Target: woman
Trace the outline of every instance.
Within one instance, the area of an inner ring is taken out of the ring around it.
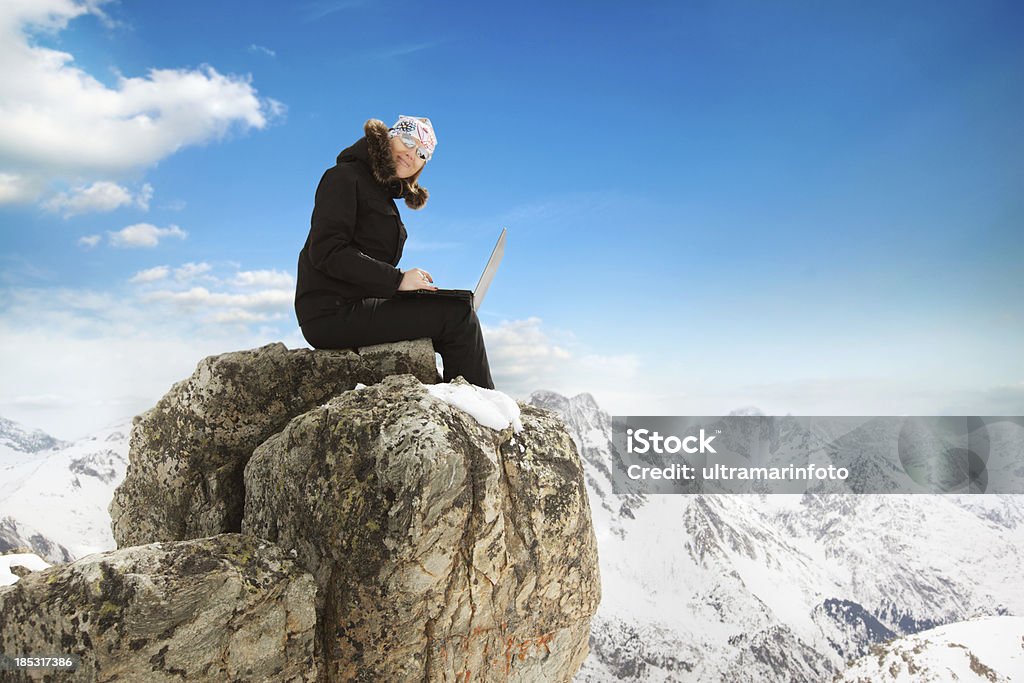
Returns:
[[[392,298],[397,291],[436,290],[430,273],[418,267],[403,271],[398,268],[407,234],[394,199],[403,198],[407,207],[416,210],[423,208],[430,193],[417,181],[438,142],[429,119],[402,115],[390,129],[380,119],[368,119],[363,126],[365,135],[338,155],[337,164],[324,173],[316,191],[309,235],[299,255],[295,310],[304,338],[315,349],[338,349],[429,337],[443,361],[445,383],[461,375],[467,381],[482,388],[494,389],[478,317],[470,301],[430,296]]]

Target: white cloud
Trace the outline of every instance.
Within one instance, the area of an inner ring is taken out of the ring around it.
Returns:
[[[188,262],[178,267],[160,265],[138,271],[126,280],[124,291],[73,290],[58,288],[12,288],[8,312],[29,314],[35,307],[54,308],[64,312],[73,311],[86,317],[102,319],[113,325],[121,325],[120,312],[126,312],[123,322],[131,324],[136,318],[140,321],[150,317],[177,321],[192,334],[205,334],[222,322],[246,323],[294,320],[294,283],[284,280],[258,286],[243,274],[275,271],[242,271],[233,264],[226,266],[232,271],[218,277],[215,267],[209,263]],[[116,300],[117,313],[108,310],[111,300]],[[196,285],[199,280],[214,284],[207,286]],[[240,282],[249,282],[249,286],[238,286]],[[44,303],[52,297],[51,304]]]
[[[267,101],[266,106],[268,110],[268,116],[269,120],[280,120],[287,116],[287,105],[276,100],[271,99]]]
[[[146,183],[137,195],[133,196],[128,189],[112,181],[97,181],[89,185],[81,185],[74,188],[70,193],[61,192],[44,202],[43,207],[51,211],[62,213],[65,218],[75,215],[94,212],[108,212],[127,205],[133,205],[144,210],[148,210],[153,191],[152,185]]]
[[[493,355],[500,365],[506,378],[543,375],[548,376],[560,364],[570,358],[571,354],[564,348],[552,342],[541,328],[541,319],[534,317],[528,319],[502,323],[498,328],[488,329],[487,338],[489,356]]]
[[[137,294],[138,304],[159,307],[168,315],[193,319],[202,323],[227,323],[247,325],[251,323],[270,323],[294,318],[294,281],[286,272],[274,270],[242,270],[238,263],[229,263],[224,266],[235,271],[224,275],[214,274],[214,266],[206,262],[190,262],[173,269],[161,266],[160,277],[139,277],[151,271],[142,271],[131,279],[131,283],[140,285]],[[173,280],[165,277],[173,272]],[[156,290],[152,286],[153,282],[158,284]]]
[[[276,52],[273,50],[264,46],[255,44],[251,44],[249,48],[250,52],[257,52],[265,54],[272,57],[276,57]]]
[[[170,302],[194,309],[228,307],[237,308],[275,310],[294,302],[294,291],[290,289],[270,289],[248,294],[213,292],[204,287],[193,287],[185,291],[164,291],[150,292],[143,295],[144,301],[161,301]]]
[[[290,274],[279,270],[255,270],[251,271],[241,271],[237,273],[233,280],[233,284],[244,287],[258,286],[271,287],[288,287],[290,288],[294,286],[294,279]]]
[[[167,228],[162,228],[146,223],[138,223],[124,228],[118,231],[108,231],[108,241],[112,246],[126,248],[149,248],[156,247],[161,239],[168,237],[176,237],[183,240],[188,234],[176,225],[172,225]]]
[[[205,262],[197,263],[193,262],[189,262],[175,269],[174,274],[175,279],[182,283],[202,277],[203,279],[216,280],[216,278],[207,275],[213,267],[210,264]]]
[[[548,389],[569,396],[589,391],[607,412],[620,415],[724,415],[740,407],[753,405],[769,415],[1015,415],[1024,411],[1024,384],[987,387],[978,383],[972,387],[937,378],[899,378],[846,375],[818,379],[799,376],[787,381],[757,383],[754,377],[708,380],[700,363],[690,365],[629,350],[608,353],[581,342],[570,332],[554,328],[536,317],[483,326],[491,372],[497,388],[520,399],[537,389]]]
[[[170,277],[177,269],[166,265],[139,271],[121,290],[99,291],[54,287],[6,287],[0,317],[0,415],[44,429],[63,439],[77,437],[117,419],[147,410],[177,381],[188,376],[202,357],[282,341],[290,348],[307,348],[293,316],[293,285],[262,286],[243,272],[239,265],[190,264],[199,277],[220,275],[217,287],[201,287]],[[723,415],[740,406],[755,405],[766,414],[833,415],[911,414],[1018,415],[1024,412],[1024,384],[1016,374],[1005,385],[989,387],[837,376],[828,379],[756,384],[751,381],[702,382],[694,378],[693,369],[665,358],[646,357],[629,349],[607,353],[535,317],[483,326],[488,354],[497,389],[521,399],[536,389],[549,389],[570,396],[586,391],[608,412],[621,415]]]
[[[234,309],[213,314],[210,319],[212,322],[223,323],[247,323],[266,322],[280,317],[271,315],[256,313],[249,311]]]
[[[600,402],[603,397],[618,393],[624,387],[637,386],[642,376],[639,357],[630,353],[600,355],[579,342],[570,332],[545,326],[540,318],[531,317],[526,319],[503,322],[496,326],[484,326],[483,330],[491,372],[497,388],[517,398],[526,398],[533,390],[546,389],[569,395],[586,391],[592,393]]]
[[[129,281],[133,283],[146,283],[166,279],[169,273],[169,268],[166,266],[158,266],[137,272]]]
[[[43,185],[40,179],[14,173],[0,172],[0,205],[34,201],[42,191]]]
[[[81,237],[78,241],[78,245],[90,248],[97,246],[102,239],[100,235],[95,234]]]
[[[304,347],[292,309],[293,290],[272,292],[193,291],[189,288],[173,296],[172,287],[180,285],[171,276],[146,281],[145,276],[119,290],[101,291],[61,288],[8,288],[4,293],[5,305],[0,312],[0,401],[0,415],[39,427],[62,438],[74,438],[120,418],[136,414],[152,406],[174,383],[188,376],[203,356],[281,341],[291,348]],[[156,285],[165,291],[155,296],[144,290]],[[173,272],[169,265],[137,272],[158,274],[161,267]],[[221,279],[230,282],[234,272]]]
[[[27,201],[37,196],[39,187],[58,178],[79,181],[146,168],[184,147],[224,138],[231,130],[261,129],[287,112],[283,103],[258,96],[249,76],[225,75],[206,63],[197,69],[151,68],[145,76],[125,76],[116,71],[116,84],[110,88],[75,64],[73,54],[37,45],[32,35],[43,30],[55,36],[74,19],[90,12],[113,24],[99,9],[103,0],[19,0],[0,4],[0,103],[0,160],[0,202]]]
[[[144,211],[148,211],[153,194],[153,188],[151,184],[148,183],[144,184],[139,193],[134,197],[134,204]]]

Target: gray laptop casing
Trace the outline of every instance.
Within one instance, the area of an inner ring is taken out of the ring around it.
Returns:
[[[423,290],[400,291],[396,293],[395,297],[407,298],[425,296],[454,297],[471,301],[475,311],[479,309],[503,257],[506,239],[507,228],[503,228],[496,244],[486,265],[475,290],[453,289]]]

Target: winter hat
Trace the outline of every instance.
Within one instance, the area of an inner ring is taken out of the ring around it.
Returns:
[[[413,117],[400,114],[398,121],[392,125],[388,132],[389,139],[400,135],[404,140],[414,143],[417,148],[417,152],[422,159],[429,160],[432,156],[437,144],[437,139],[430,120],[424,117]]]

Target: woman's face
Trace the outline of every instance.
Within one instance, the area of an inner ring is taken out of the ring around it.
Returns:
[[[395,163],[396,173],[399,178],[406,178],[416,173],[426,162],[417,156],[415,148],[407,148],[398,136],[397,136],[390,139],[392,156]]]

